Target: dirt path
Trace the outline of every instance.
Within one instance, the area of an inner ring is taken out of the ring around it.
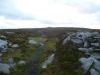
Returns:
[[[36,50],[38,50],[35,56],[31,62],[30,61],[29,68],[29,75],[37,75],[38,67],[38,66],[40,59],[41,56],[43,51],[43,46],[41,46]]]

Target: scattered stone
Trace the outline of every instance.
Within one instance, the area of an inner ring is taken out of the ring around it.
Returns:
[[[21,60],[17,63],[20,64],[25,64],[26,62],[22,60]]]
[[[9,68],[11,67],[7,64],[0,63],[0,72],[2,72],[6,74],[9,74],[10,72]]]
[[[18,44],[14,44],[10,47],[16,48],[20,46]]]
[[[10,34],[14,34],[14,32],[10,32],[6,31],[5,33]]]
[[[53,61],[55,54],[53,54],[49,57],[48,58],[44,63],[43,62],[42,68],[46,68],[47,66],[48,65]]]
[[[29,43],[32,44],[37,44],[37,42],[33,40],[29,40]]]
[[[8,46],[12,46],[12,43],[9,43]]]
[[[9,58],[8,61],[11,67],[14,67],[15,65],[13,58]]]
[[[71,38],[69,35],[65,40],[64,38],[63,45],[72,39]]]
[[[42,43],[39,44],[42,46],[44,46],[44,44]]]

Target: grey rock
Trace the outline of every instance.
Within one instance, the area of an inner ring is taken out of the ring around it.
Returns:
[[[100,61],[99,61],[95,59],[94,60],[94,68],[100,72]]]
[[[83,64],[80,66],[84,69],[84,73],[86,73],[89,69],[93,63],[93,58],[82,58],[84,57],[80,58],[79,61]]]
[[[84,41],[84,47],[87,48],[90,46],[89,42],[88,41]]]
[[[0,57],[1,56],[4,54],[0,53]]]
[[[15,66],[15,62],[14,62],[13,58],[9,58],[8,61],[11,67],[14,67]]]
[[[95,59],[100,59],[100,53],[93,53],[93,55],[92,53],[90,57],[94,58]]]
[[[0,63],[0,72],[2,72],[6,74],[9,74],[10,72],[9,68],[11,67],[7,64]]]
[[[100,45],[97,41],[96,43],[91,43],[92,46],[100,46]]]
[[[12,43],[11,42],[7,45],[12,46]]]
[[[51,54],[53,55],[49,56],[47,60],[42,64],[42,68],[46,68],[47,66],[48,65],[53,61],[55,54]]]
[[[94,50],[91,48],[78,48],[78,50],[86,53],[92,52]]]
[[[91,75],[100,75],[100,73],[94,69],[91,69],[90,71]]]
[[[71,38],[69,35],[65,40],[64,38],[63,45],[72,39]]]
[[[99,42],[98,41],[98,39],[88,38],[86,39],[91,43]]]
[[[22,60],[21,60],[17,63],[20,64],[25,64],[26,62]]]
[[[42,46],[44,46],[44,44],[42,43],[39,44]]]
[[[29,43],[32,44],[39,44],[37,42],[33,40],[29,40]]]
[[[18,44],[14,44],[10,47],[16,48],[20,46]]]
[[[2,35],[0,35],[1,38],[6,38],[6,36]]]
[[[78,39],[71,38],[73,39],[70,40],[74,43],[78,44],[82,44],[82,40]]]
[[[100,34],[93,37],[95,39],[100,39]]]

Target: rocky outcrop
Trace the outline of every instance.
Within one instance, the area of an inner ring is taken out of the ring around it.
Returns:
[[[97,32],[78,32],[74,33],[76,35],[74,36],[70,36],[72,37],[69,36],[73,34],[70,34],[63,42],[63,44],[67,43],[69,40],[68,38],[70,37],[70,39],[73,43],[82,44],[83,44],[83,48],[78,48],[79,51],[84,52],[87,56],[88,54],[88,58],[82,57],[78,60],[82,63],[81,68],[83,68],[84,72],[85,73],[90,72],[91,74],[92,75],[100,75],[100,34]],[[80,41],[81,39],[82,43]],[[75,38],[74,40],[72,39]]]

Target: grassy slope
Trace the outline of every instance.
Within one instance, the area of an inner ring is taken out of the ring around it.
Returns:
[[[45,46],[43,55],[41,59],[39,70],[39,71],[38,75],[82,75],[83,72],[82,71],[80,72],[75,72],[75,70],[77,70],[81,63],[77,60],[81,57],[86,57],[88,56],[84,55],[85,54],[77,50],[77,48],[83,45],[74,44],[71,42],[66,43],[68,44],[62,45],[62,41],[64,40],[60,39],[59,41],[56,39],[49,39],[49,41],[47,41]],[[47,56],[49,56],[53,53],[54,53],[56,54],[53,62],[49,65],[48,66],[46,69],[42,69],[41,67],[43,62],[49,57]]]
[[[13,42],[11,43],[16,43],[20,46],[17,48],[10,48],[12,47],[8,48],[8,51],[1,57],[2,59],[2,61],[0,62],[4,63],[8,63],[9,65],[8,60],[10,58],[14,58],[15,63],[16,61],[16,66],[13,68],[11,68],[10,72],[11,71],[10,75],[21,75],[25,74],[23,75],[28,75],[27,68],[30,62],[34,57],[34,56],[36,53],[39,46],[40,45],[32,45],[28,43],[28,40],[32,39],[39,43],[39,41],[45,42],[44,41],[47,39],[41,38],[41,39],[36,37],[32,37],[30,38],[29,36],[29,38],[24,35],[23,37],[19,35],[22,35],[18,33],[14,33],[16,34],[9,34],[11,35],[5,34],[3,35],[7,36],[8,41]],[[20,61],[21,60],[23,60],[27,63],[24,65],[19,65],[17,64],[19,60]]]

